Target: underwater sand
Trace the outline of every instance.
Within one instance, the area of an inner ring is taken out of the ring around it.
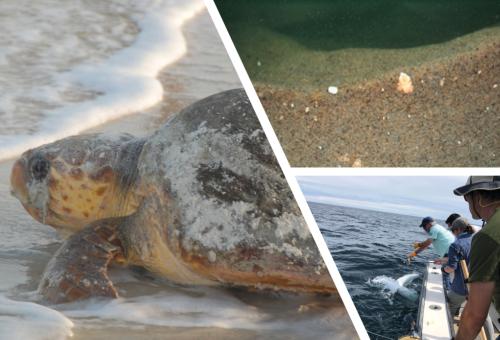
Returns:
[[[337,96],[321,91],[304,92],[265,85],[257,86],[258,93],[287,156],[292,166],[344,166],[361,167],[384,166],[397,167],[401,166],[424,167],[494,167],[500,164],[499,154],[500,144],[498,129],[500,122],[500,39],[473,52],[462,54],[452,58],[405,69],[412,77],[415,89],[412,94],[402,94],[395,90],[399,72],[392,72],[373,80],[340,88]]]

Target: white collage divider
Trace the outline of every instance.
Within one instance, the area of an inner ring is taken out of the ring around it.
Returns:
[[[313,216],[281,146],[254,88],[222,19],[213,0],[204,0],[209,13],[242,84],[266,135],[289,185],[321,254],[352,322],[358,334],[361,339],[369,339],[368,334],[347,289],[333,260],[325,241]]]
[[[479,176],[487,176],[498,175],[499,169],[497,168],[309,168],[299,167],[290,169],[295,176],[361,176],[468,176],[472,175]]]

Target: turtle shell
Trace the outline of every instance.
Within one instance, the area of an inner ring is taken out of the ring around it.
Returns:
[[[208,279],[228,284],[290,289],[294,290],[309,289],[313,286],[331,288],[332,284],[316,245],[305,222],[265,135],[248,99],[243,90],[232,90],[211,96],[188,107],[175,116],[146,142],[139,160],[139,180],[144,191],[152,193],[143,205],[151,226],[156,229],[171,252],[194,272]]]

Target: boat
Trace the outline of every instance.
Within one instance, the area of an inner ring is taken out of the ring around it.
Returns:
[[[450,315],[446,301],[446,294],[443,285],[443,277],[441,269],[441,265],[433,262],[428,262],[425,269],[420,296],[417,323],[415,329],[414,334],[398,338],[401,340],[417,339],[424,340],[438,340],[451,339],[455,334],[458,328],[457,325],[459,319],[455,318]],[[500,333],[500,323],[499,316],[492,304],[489,313],[489,317],[484,327],[486,339],[496,339]],[[479,335],[476,339],[481,339]]]

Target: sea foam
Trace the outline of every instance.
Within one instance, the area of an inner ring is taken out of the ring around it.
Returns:
[[[62,339],[73,336],[72,329],[74,325],[72,321],[56,310],[30,302],[23,302],[11,300],[0,294],[0,339],[25,339],[42,340],[49,339],[53,340]]]
[[[192,296],[175,292],[164,292],[150,296],[143,296],[102,301],[93,300],[60,306],[64,314],[75,319],[87,319],[114,320],[119,324],[129,323],[160,326],[191,327],[209,327],[255,329],[261,327],[266,315],[258,310],[224,294],[207,290],[207,295]]]
[[[391,301],[392,298],[396,293],[400,295],[409,300],[414,301],[419,297],[416,291],[410,288],[406,287],[409,284],[420,275],[416,273],[410,273],[412,274],[407,274],[397,279],[383,275],[378,276],[368,281],[370,285],[378,287],[382,289],[382,294],[386,297]]]
[[[182,57],[187,51],[186,43],[181,30],[183,24],[203,9],[204,5],[202,0],[185,0],[181,1],[155,1],[144,17],[137,21],[140,31],[132,45],[119,50],[107,59],[100,62],[79,65],[56,76],[56,83],[71,83],[94,95],[90,100],[68,104],[43,114],[37,125],[33,120],[25,121],[26,125],[36,125],[35,132],[29,133],[0,135],[0,160],[15,157],[27,149],[78,133],[122,116],[147,109],[161,100],[163,95],[162,85],[156,78],[159,71]]]
[[[343,306],[329,310],[306,312],[299,312],[297,308],[284,307],[281,313],[276,313],[276,305],[256,306],[246,303],[232,295],[222,289],[202,287],[181,289],[171,289],[164,287],[163,291],[153,295],[122,298],[111,300],[91,300],[56,306],[59,310],[76,323],[81,323],[88,327],[97,327],[96,320],[105,320],[106,327],[127,325],[127,327],[140,326],[199,328],[241,329],[259,331],[292,332],[303,336],[307,335],[316,339],[331,338],[331,331],[337,331],[341,340],[343,331],[351,326],[350,321],[346,315]],[[278,305],[291,302],[278,298],[269,298]]]

